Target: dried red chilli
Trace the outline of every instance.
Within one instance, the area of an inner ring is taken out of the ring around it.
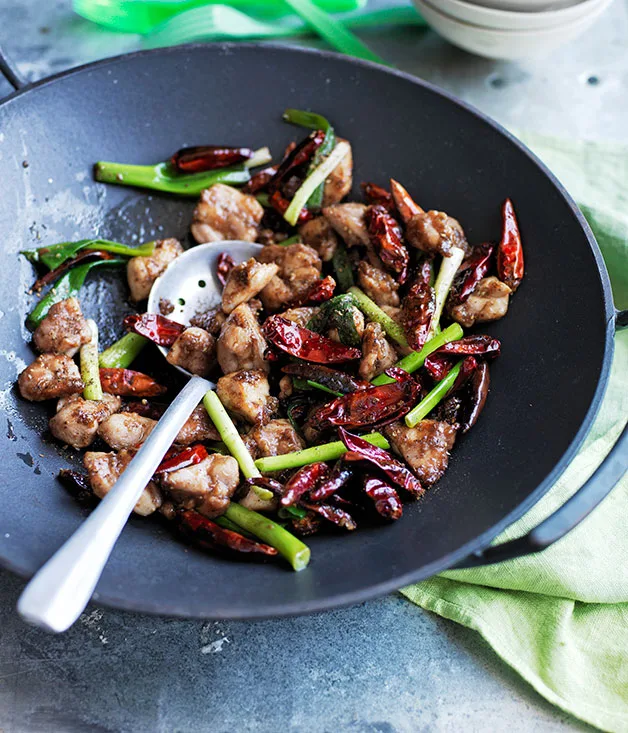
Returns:
[[[495,358],[500,354],[501,344],[499,340],[485,335],[471,335],[454,342],[448,343],[426,357],[424,365],[429,374],[437,381],[443,379],[457,361],[457,356],[471,356],[487,358]]]
[[[436,305],[434,289],[429,284],[431,272],[431,262],[427,260],[422,263],[415,281],[402,302],[400,318],[407,340],[412,349],[419,351],[427,341]]]
[[[277,550],[270,546],[245,537],[237,532],[221,527],[206,517],[193,510],[186,510],[178,514],[179,527],[201,547],[212,549],[223,547],[239,552],[261,554],[268,556],[274,556],[278,554]]]
[[[209,145],[184,147],[171,156],[170,163],[175,169],[182,173],[195,173],[227,167],[241,163],[252,158],[255,152],[251,149],[246,147],[233,147]]]
[[[357,359],[361,357],[361,350],[345,346],[301,326],[280,316],[271,316],[265,322],[263,328],[264,334],[268,341],[277,348],[291,355],[304,360],[322,364],[331,363],[340,363]]]
[[[100,368],[99,372],[102,389],[106,393],[120,396],[153,397],[164,394],[168,389],[157,382],[151,377],[145,374],[131,369],[115,368]]]
[[[386,269],[395,274],[399,283],[404,283],[407,278],[409,259],[408,251],[403,243],[401,229],[398,223],[387,211],[382,205],[372,205],[367,210],[365,219],[367,224],[370,241]]]
[[[216,277],[223,286],[225,285],[229,274],[235,265],[235,262],[232,257],[228,252],[223,252],[218,255],[216,267]]]
[[[509,286],[513,292],[517,289],[524,275],[524,258],[520,232],[513,205],[511,199],[506,199],[502,206],[502,234],[497,253],[497,271],[499,279]]]
[[[403,508],[400,498],[395,489],[378,477],[374,477],[370,476],[365,478],[363,485],[364,490],[367,496],[373,500],[376,511],[382,516],[391,520],[397,520],[402,516]]]
[[[208,453],[205,447],[201,444],[197,444],[183,449],[170,455],[170,450],[166,455],[154,473],[167,473],[201,463],[204,459],[208,457]]]
[[[357,428],[365,426],[379,427],[402,417],[409,412],[420,397],[421,387],[408,373],[398,367],[392,367],[384,373],[397,381],[392,383],[378,386],[374,386],[346,394],[322,406],[313,412],[308,422],[319,431],[334,426],[343,426],[347,428]]]
[[[342,508],[328,504],[316,504],[303,501],[301,505],[308,510],[316,513],[336,525],[349,531],[351,531],[357,528],[357,524],[350,514]]]
[[[270,195],[269,202],[273,209],[283,216],[290,204],[290,202],[278,189]],[[302,224],[314,217],[312,212],[303,206],[300,212],[297,221],[297,225]]]
[[[406,225],[413,216],[424,213],[424,210],[417,204],[414,201],[406,189],[394,179],[390,179],[391,194],[397,210],[403,223]]]
[[[36,280],[32,287],[33,291],[37,292],[47,285],[55,281],[66,271],[72,268],[77,264],[95,260],[110,260],[115,258],[115,255],[102,250],[89,250],[85,249],[73,257],[66,260],[57,267],[42,276]]]
[[[476,422],[485,405],[490,386],[490,372],[488,364],[482,361],[469,380],[463,402],[459,412],[459,421],[461,432],[466,433]]]
[[[289,304],[290,308],[298,307],[309,304],[316,304],[324,302],[330,299],[334,294],[336,286],[336,282],[332,276],[327,276],[314,283],[314,285],[300,297],[296,299]]]
[[[125,317],[123,323],[126,329],[141,335],[159,345],[166,346],[171,346],[183,332],[186,327],[182,324],[178,323],[158,314],[146,313],[141,315],[133,314]]]
[[[268,190],[272,192],[278,191],[283,183],[291,172],[305,164],[310,162],[315,153],[323,142],[325,137],[325,132],[321,130],[314,131],[287,153],[274,175],[267,184]]]
[[[354,474],[354,468],[347,464],[344,460],[340,459],[333,467],[329,474],[315,489],[311,490],[309,494],[310,498],[313,502],[318,502],[323,501],[331,497],[351,479]]]
[[[120,411],[134,413],[143,417],[147,417],[158,421],[164,413],[166,408],[166,405],[150,403],[146,400],[141,400],[139,401],[131,401],[124,404]]]
[[[391,194],[384,188],[371,182],[363,182],[361,185],[365,198],[368,204],[381,205],[390,213],[394,213],[395,209],[394,202]]]
[[[279,481],[270,477],[259,476],[257,477],[252,477],[245,479],[244,483],[249,487],[256,486],[267,489],[279,496],[283,495],[284,488],[283,484]]]
[[[344,394],[371,387],[370,383],[356,378],[351,375],[344,372],[332,369],[321,365],[301,362],[292,362],[282,367],[282,372],[316,382],[335,392],[340,392]]]
[[[88,475],[69,469],[61,469],[58,474],[58,478],[69,493],[78,501],[83,504],[93,504],[95,501],[95,496],[93,493]]]
[[[253,194],[259,193],[266,189],[267,185],[276,173],[278,168],[278,164],[273,166],[269,166],[255,173],[245,185],[241,189],[244,193]]]
[[[458,281],[452,291],[452,299],[459,304],[465,302],[475,289],[477,285],[487,274],[491,265],[491,258],[495,247],[490,243],[483,243],[475,247],[470,257],[462,263],[460,270],[461,274]]]
[[[304,494],[314,489],[327,477],[329,470],[328,465],[322,462],[317,462],[300,468],[286,483],[284,487],[284,492],[280,502],[284,506],[289,506],[296,503]]]
[[[447,397],[459,391],[466,383],[478,367],[478,362],[474,356],[466,356],[462,361],[460,370],[456,379],[446,396]]]
[[[420,496],[425,492],[419,480],[409,469],[394,458],[386,451],[371,444],[362,438],[348,432],[341,426],[338,430],[341,439],[349,452],[344,456],[345,460],[357,460],[358,455],[360,460],[365,460],[377,467],[393,482],[416,497]]]

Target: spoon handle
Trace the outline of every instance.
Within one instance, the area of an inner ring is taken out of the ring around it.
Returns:
[[[17,606],[18,612],[27,621],[54,632],[63,632],[74,623],[85,608],[90,599],[115,543],[136,503],[177,434],[205,393],[215,385],[204,379],[193,376],[174,400],[116,483],[96,508],[77,530],[36,574],[20,596]]]

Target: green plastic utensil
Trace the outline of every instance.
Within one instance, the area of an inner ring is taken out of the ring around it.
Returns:
[[[151,48],[182,44],[197,41],[205,41],[284,38],[310,35],[316,32],[302,20],[293,16],[272,22],[264,21],[227,5],[216,4],[186,11],[169,19],[145,37],[143,46]],[[411,6],[402,6],[367,12],[357,11],[335,15],[334,19],[348,27],[355,28],[366,28],[386,25],[421,26],[426,25],[420,15]]]

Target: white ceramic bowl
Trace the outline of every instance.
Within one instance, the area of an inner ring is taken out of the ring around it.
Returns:
[[[506,10],[499,10],[474,4],[465,0],[425,0],[435,9],[458,20],[480,26],[502,30],[527,30],[548,29],[565,23],[569,23],[594,13],[607,0],[583,0],[573,5],[557,10],[533,12],[518,12]]]
[[[502,30],[474,24],[459,20],[439,10],[425,0],[414,0],[415,5],[427,23],[436,31],[453,44],[478,55],[493,59],[512,60],[542,56],[573,40],[586,31],[612,0],[604,0],[589,14],[581,18],[549,28],[530,30]]]

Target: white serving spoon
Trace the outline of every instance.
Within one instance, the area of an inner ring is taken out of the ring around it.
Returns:
[[[208,390],[215,388],[214,383],[176,367],[190,379],[168,408],[124,472],[105,497],[76,531],[33,577],[18,600],[17,610],[26,621],[54,632],[66,631],[77,619],[89,601],[111,552],[135,505],[180,429]],[[166,271],[154,284],[148,300],[148,312],[158,313],[161,298],[170,301],[176,309],[167,317],[186,324],[193,315],[219,304],[222,287],[216,276],[216,260],[221,252],[228,252],[236,263],[243,262],[259,252],[262,245],[241,241],[223,241],[193,247],[173,261]],[[166,347],[159,347],[165,357]]]

